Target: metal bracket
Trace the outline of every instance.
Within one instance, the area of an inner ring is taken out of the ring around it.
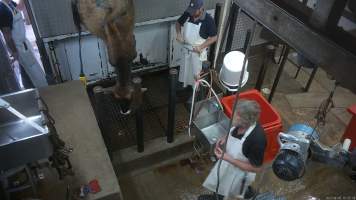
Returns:
[[[0,99],[0,108],[9,108],[10,106],[10,104],[1,98]]]

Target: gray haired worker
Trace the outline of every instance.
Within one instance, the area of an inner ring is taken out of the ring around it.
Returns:
[[[260,112],[260,106],[255,101],[245,100],[240,100],[237,105],[237,109],[235,113],[233,124],[226,146],[226,153],[223,155],[222,145],[226,142],[226,137],[221,138],[217,143],[215,149],[215,154],[219,159],[222,158],[222,162],[220,168],[219,176],[217,178],[218,162],[213,168],[203,184],[204,187],[215,193],[217,184],[219,177],[219,187],[218,194],[211,195],[201,195],[197,200],[215,200],[216,195],[222,200],[224,197],[235,198],[242,198],[247,199],[251,198],[255,195],[252,188],[250,186],[255,179],[256,173],[262,170],[263,161],[266,144],[266,138],[263,128],[258,123]]]

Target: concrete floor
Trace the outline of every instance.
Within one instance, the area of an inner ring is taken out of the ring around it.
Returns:
[[[50,169],[44,168],[43,171],[45,178],[39,185],[39,195],[42,200],[65,200],[67,186],[69,187],[73,197],[78,197],[79,190],[80,186],[87,184],[92,180],[97,179],[101,187],[101,192],[88,195],[87,200],[117,200],[121,199],[121,193],[119,185],[102,137],[92,108],[84,86],[78,81],[74,81],[58,85],[48,87],[40,89],[40,95],[48,105],[50,113],[56,121],[55,125],[61,139],[65,141],[68,148],[73,148],[73,152],[69,154],[71,162],[73,166],[74,176],[66,176],[64,180],[59,180],[55,169],[51,168]]]
[[[213,165],[209,159],[204,159],[191,163],[187,159],[191,154],[191,139],[183,133],[177,134],[175,143],[167,145],[164,137],[153,140],[146,143],[146,151],[142,154],[137,153],[134,146],[115,153],[112,161],[118,178],[119,186],[107,154],[88,99],[80,84],[69,85],[70,83],[43,90],[44,97],[50,106],[52,114],[56,119],[59,132],[68,145],[74,147],[74,151],[71,156],[72,161],[76,171],[76,177],[69,177],[65,180],[60,182],[56,180],[56,172],[49,172],[45,181],[40,184],[43,199],[63,200],[66,187],[68,183],[74,188],[97,177],[102,185],[103,192],[88,198],[90,199],[118,199],[121,192],[125,200],[195,200],[201,194],[209,193],[201,185]],[[289,199],[356,199],[356,184],[349,179],[346,171],[339,169],[335,169],[316,163],[309,163],[306,174],[302,179],[292,182],[285,182],[278,179],[273,173],[270,166],[266,164],[264,176],[260,174],[256,180],[255,187],[262,192],[272,192],[278,195],[282,195]],[[325,72],[319,70],[309,92],[304,94],[301,88],[305,85],[309,72],[303,70],[297,80],[293,78],[297,68],[288,62],[272,103],[282,116],[284,129],[295,123],[314,123],[313,119],[321,102],[327,97],[333,83],[327,79]],[[340,139],[351,116],[346,112],[346,108],[356,102],[356,96],[343,88],[338,88],[335,95],[335,106],[328,115],[326,126],[319,129],[322,142],[328,145],[335,145]],[[261,61],[261,57],[255,57],[250,59],[249,71],[251,76],[245,89],[253,88]],[[271,88],[277,68],[276,66],[270,66],[263,87]],[[124,171],[121,167],[125,167],[129,170]],[[121,163],[127,161],[126,166]],[[83,120],[77,120],[84,116]],[[162,159],[170,159],[162,162]],[[183,154],[178,156],[177,152]],[[139,169],[135,169],[139,165]]]
[[[120,175],[119,182],[125,200],[164,200],[168,199],[177,200],[195,200],[200,194],[209,193],[201,185],[213,165],[209,160],[202,160],[193,164],[188,164],[187,160],[182,159],[160,167],[152,168],[128,175]],[[342,169],[334,169],[330,167],[316,163],[310,162],[307,171],[302,179],[292,182],[281,181],[274,175],[270,166],[266,164],[264,176],[260,174],[256,180],[255,187],[260,189],[260,192],[272,192],[278,195],[282,195],[289,199],[356,199],[356,183],[349,179],[347,172]],[[290,125],[297,123],[307,123],[312,125],[316,122],[313,119],[321,102],[326,98],[334,83],[328,79],[325,73],[320,68],[308,93],[304,93],[301,88],[305,85],[309,75],[309,71],[304,69],[296,80],[293,78],[297,68],[292,63],[288,62],[282,77],[278,88],[272,103],[282,116],[284,128],[286,131]],[[338,88],[334,97],[335,106],[327,116],[327,122],[325,126],[320,128],[321,137],[321,141],[328,145],[334,145],[338,143],[351,117],[345,109],[356,102],[356,96],[343,88]],[[258,72],[258,67],[261,63],[261,59],[257,57],[250,60],[251,66],[249,69],[251,76],[247,88],[253,88]],[[268,71],[264,86],[270,88],[273,82],[277,67],[272,65]]]

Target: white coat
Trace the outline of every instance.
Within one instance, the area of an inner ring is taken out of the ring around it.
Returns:
[[[26,72],[29,77],[36,88],[43,87],[48,85],[47,81],[45,77],[45,74],[41,66],[38,62],[34,54],[34,50],[31,44],[26,37],[26,31],[24,21],[21,12],[17,11],[16,8],[12,9],[11,6],[4,2],[3,2],[13,14],[12,37],[19,55],[19,60],[20,65],[22,65]]]
[[[247,172],[242,170],[228,162],[223,160],[221,164],[220,171],[219,180],[220,184],[219,187],[218,194],[222,195],[226,197],[239,198],[243,198],[247,188],[255,179],[256,175],[255,173]],[[231,135],[232,130],[228,137],[228,142],[226,146],[226,153],[230,155],[235,159],[247,162],[248,160],[243,153],[243,144],[248,136],[249,136],[256,126],[256,124],[247,129],[244,135],[241,139],[236,138]],[[203,184],[203,186],[213,192],[216,192],[218,165],[218,161],[211,171],[207,178]]]
[[[195,77],[199,75],[202,69],[202,63],[207,60],[207,49],[204,49],[200,54],[193,51],[193,47],[199,46],[203,44],[206,40],[200,36],[200,30],[202,23],[196,24],[192,23],[188,21],[184,24],[183,29],[183,37],[185,43],[182,49],[183,58],[180,67],[179,77],[179,81],[183,83],[183,87],[190,85],[194,87],[195,83]]]

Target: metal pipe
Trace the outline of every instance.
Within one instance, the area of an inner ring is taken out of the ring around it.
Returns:
[[[301,70],[302,66],[300,65],[298,65],[297,68],[298,68],[296,73],[294,77],[294,79],[298,79],[297,78]]]
[[[307,84],[305,88],[304,89],[305,92],[308,92],[313,81],[318,69],[318,66],[314,66],[314,68],[309,79]]]
[[[54,42],[50,42],[48,43],[50,52],[50,58],[52,62],[53,66],[52,71],[53,69],[53,77],[57,84],[58,83],[62,83],[64,82],[62,76],[62,74],[60,68],[60,62],[59,64],[55,48]]]
[[[135,109],[136,124],[137,148],[138,152],[143,152],[144,150],[144,134],[143,127],[143,110],[142,106],[143,102],[142,85],[142,79],[138,77],[136,77],[131,81],[133,82],[134,90],[134,99],[136,108]]]
[[[169,79],[170,83],[169,96],[168,117],[168,122],[167,131],[166,136],[167,134],[167,141],[168,143],[172,143],[174,140],[175,121],[176,103],[176,95],[177,77],[178,73],[177,69],[171,69],[169,73],[170,75]]]
[[[248,30],[246,34],[245,42],[243,47],[243,51],[245,54],[244,66],[242,67],[245,67],[245,61],[247,62],[250,52],[251,44],[254,38],[254,36],[257,24],[257,21],[254,20],[252,28],[252,30]],[[242,84],[242,80],[244,79],[240,79],[240,84]]]
[[[225,36],[227,31],[228,24],[230,17],[229,10],[231,6],[232,2],[232,0],[225,0],[224,6],[219,21],[220,21],[218,29],[218,39],[216,43],[215,56],[213,64],[213,66],[214,70],[217,66],[217,61],[221,51],[223,45],[225,40]]]
[[[221,3],[217,3],[216,6],[214,16],[215,24],[218,28],[219,26],[219,21],[221,13],[222,5]],[[216,43],[215,43],[211,45],[209,52],[209,56],[208,60],[211,62],[214,62],[216,46]]]
[[[237,19],[239,15],[239,9],[240,7],[235,3],[233,3],[231,7],[231,11],[230,12],[232,16],[231,17],[230,25],[229,28],[229,32],[227,37],[225,49],[225,53],[230,52],[232,47],[232,44],[234,39],[235,31],[237,23]]]
[[[281,54],[279,57],[279,59],[277,63],[279,65],[281,63],[284,53],[286,49],[286,45],[283,45],[282,49]]]
[[[264,60],[261,67],[256,84],[255,89],[259,90],[260,91],[262,87],[265,77],[268,67],[271,63],[270,63],[273,58],[274,54],[275,47],[272,45],[267,45],[265,49]]]
[[[277,74],[271,90],[270,97],[269,95],[269,100],[267,101],[271,102],[272,100],[277,87],[281,76],[284,69],[285,63],[287,62],[290,49],[289,45],[288,47],[287,45],[285,52],[283,56],[283,59],[281,63]]]
[[[43,40],[40,35],[34,15],[32,10],[31,3],[30,4],[29,0],[25,0],[24,2],[28,15],[30,19],[32,28],[33,28],[34,34],[36,38],[36,42],[40,55],[40,56],[46,75],[50,75],[52,79],[53,79],[54,73],[56,73],[52,70],[51,65]],[[50,85],[53,80],[52,80],[49,81]]]
[[[239,13],[239,6],[235,3],[233,3],[231,9],[230,14],[231,12],[231,20],[229,26],[229,30],[226,43],[225,49],[225,53],[230,52],[232,48],[233,38],[234,40],[235,31],[237,23],[237,21]]]
[[[103,107],[98,105],[106,105],[105,100],[105,89],[101,86],[96,86],[93,88],[93,92],[95,101],[95,113],[97,116],[100,128],[102,129],[104,142],[105,142],[110,158],[112,158],[113,147],[111,137],[110,139],[110,135],[105,134],[106,131],[108,127],[104,126],[105,116],[107,116]]]
[[[237,104],[239,100],[240,88],[242,84],[243,78],[245,74],[246,68],[246,64],[248,60],[248,57],[250,53],[250,49],[253,38],[255,31],[257,23],[256,24],[256,20],[254,24],[253,23],[252,31],[250,30],[247,31],[246,39],[245,42],[244,47],[246,47],[245,52],[245,57],[243,63],[242,72],[240,76],[239,84],[237,89],[236,96],[232,112],[231,121],[230,120],[227,136],[230,134],[230,131],[233,125],[234,118],[237,106]],[[220,183],[220,169],[222,161],[221,157],[218,162],[217,179],[216,194],[218,194]],[[225,142],[223,146],[223,152],[222,157],[223,157],[226,151],[226,146],[229,137],[226,137]]]

